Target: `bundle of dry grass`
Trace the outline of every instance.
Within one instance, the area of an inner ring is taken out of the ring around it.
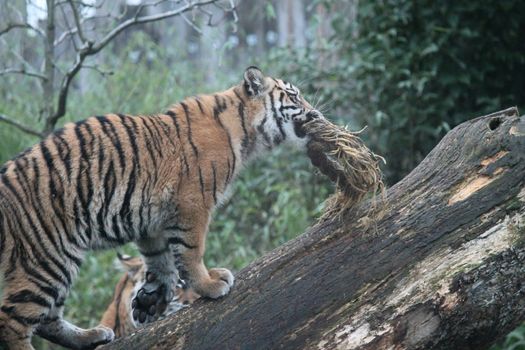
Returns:
[[[308,155],[315,167],[337,184],[337,192],[327,202],[323,218],[336,216],[342,211],[360,202],[367,193],[372,193],[374,200],[377,193],[382,193],[384,188],[381,171],[379,165],[380,161],[385,162],[384,158],[373,153],[363,142],[359,137],[360,132],[350,132],[345,128],[335,125],[323,118],[316,118],[304,124],[302,130],[312,138],[308,145]]]

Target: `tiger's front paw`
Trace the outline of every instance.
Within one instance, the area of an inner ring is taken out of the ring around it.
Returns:
[[[167,283],[162,281],[153,272],[146,272],[146,281],[138,291],[135,297],[132,301],[132,315],[135,322],[142,323],[151,322],[159,318],[167,308],[167,306],[173,298],[173,292],[171,287]]]
[[[223,296],[229,293],[230,290],[234,283],[234,278],[232,273],[228,270],[224,268],[214,268],[209,270],[209,279],[196,283],[193,287],[198,294],[202,296],[211,298],[215,299]]]

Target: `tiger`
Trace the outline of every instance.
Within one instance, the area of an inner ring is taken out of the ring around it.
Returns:
[[[116,338],[121,338],[131,333],[137,329],[137,325],[132,318],[131,300],[137,288],[145,278],[145,268],[143,260],[139,257],[134,257],[118,254],[118,261],[125,271],[115,286],[113,297],[110,303],[104,312],[99,324],[112,329]],[[161,317],[166,317],[192,304],[200,296],[187,289],[184,281],[180,281],[175,287],[173,291],[174,297],[169,303],[167,308]]]
[[[309,138],[303,127],[307,121],[325,117],[303,98],[299,89],[289,82],[264,75],[259,68],[252,66],[245,70],[240,83],[222,92],[186,98],[162,113],[147,116],[141,115],[111,114],[90,117],[84,120],[67,124],[6,163],[0,170],[0,269],[4,278],[0,315],[0,340],[10,349],[32,349],[31,340],[35,334],[62,346],[74,349],[88,349],[113,341],[115,332],[103,325],[83,330],[62,318],[64,303],[87,251],[114,248],[133,241],[145,263],[144,281],[138,286],[131,303],[133,320],[139,325],[154,321],[165,311],[173,296],[173,288],[179,280],[185,280],[191,292],[204,297],[215,299],[225,296],[234,284],[234,275],[226,268],[207,268],[203,261],[206,237],[213,210],[224,201],[235,178],[248,162],[280,145],[289,145],[306,151]]]

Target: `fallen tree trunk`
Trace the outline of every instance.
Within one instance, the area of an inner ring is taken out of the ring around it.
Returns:
[[[157,322],[103,348],[110,349],[278,349],[484,349],[507,333],[525,319],[525,231],[523,219],[525,215],[525,118],[519,118],[515,107],[507,110],[466,122],[448,133],[441,142],[411,174],[388,190],[386,204],[381,213],[368,211],[369,203],[365,202],[336,219],[320,223],[301,236],[268,254],[240,271],[231,294],[219,301],[197,301],[195,305],[165,320]]]

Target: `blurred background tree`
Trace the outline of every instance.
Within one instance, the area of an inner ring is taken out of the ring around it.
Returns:
[[[240,81],[244,67],[258,64],[266,73],[295,83],[329,118],[357,129],[368,126],[363,136],[370,147],[388,160],[384,170],[388,184],[393,184],[415,167],[449,129],[467,119],[514,105],[525,108],[525,2],[518,0],[476,2],[466,1],[392,0],[370,1],[346,0],[218,0],[201,7],[204,1],[92,0],[0,0],[0,113],[9,123],[0,124],[0,160],[5,161],[32,144],[42,135],[66,122],[111,112],[138,114],[156,113],[186,96],[224,89]],[[207,263],[212,266],[219,265],[239,269],[260,255],[302,232],[319,213],[332,185],[315,173],[306,158],[285,150],[278,151],[247,168],[237,183],[232,198],[215,216],[208,242]],[[66,316],[84,327],[96,324],[109,300],[119,272],[113,264],[114,251],[89,255],[67,303]],[[157,16],[189,5],[195,6],[185,14],[147,23],[132,23],[94,54],[86,55],[69,83],[67,108],[60,108],[60,92],[71,68],[75,66],[83,47],[97,47],[112,29],[141,16]],[[55,29],[53,45],[45,43],[49,30],[48,4],[53,4]],[[50,47],[54,48],[52,60],[47,59]],[[85,28],[81,33],[76,29],[79,23]],[[65,112],[50,123],[57,112]],[[125,251],[135,253],[131,245]]]

